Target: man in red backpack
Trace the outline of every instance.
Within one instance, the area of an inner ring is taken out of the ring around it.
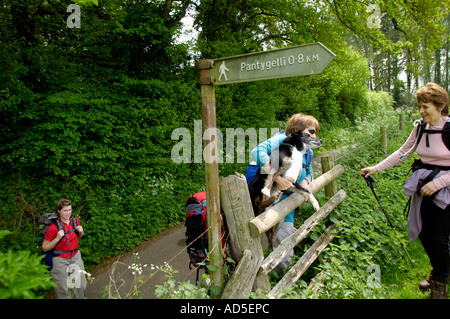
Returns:
[[[54,281],[57,285],[55,291],[58,299],[66,299],[69,295],[69,289],[72,289],[73,299],[84,299],[86,286],[85,271],[83,262],[81,258],[81,254],[78,249],[79,244],[78,240],[83,234],[83,229],[78,218],[72,216],[72,211],[71,202],[66,199],[60,199],[56,206],[56,212],[58,219],[48,227],[42,245],[42,249],[45,253],[53,249],[53,267],[50,272]]]

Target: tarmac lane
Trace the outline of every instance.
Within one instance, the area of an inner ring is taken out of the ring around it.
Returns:
[[[161,285],[167,281],[166,273],[157,270],[155,266],[162,267],[165,263],[169,263],[178,273],[173,274],[173,278],[177,283],[180,282],[190,281],[190,283],[195,284],[197,270],[193,267],[189,268],[189,257],[187,253],[185,238],[185,230],[184,223],[183,223],[164,232],[158,236],[139,246],[132,251],[119,257],[113,258],[90,271],[92,277],[96,278],[91,282],[89,282],[86,291],[86,298],[92,299],[104,298],[106,289],[111,297],[117,295],[121,298],[132,297],[136,281],[134,277],[144,280],[144,284],[138,288],[139,293],[138,298],[143,299],[158,299],[155,294],[156,285]],[[200,270],[200,278],[204,271]],[[139,276],[138,271],[143,271]],[[135,267],[128,268],[134,264]]]

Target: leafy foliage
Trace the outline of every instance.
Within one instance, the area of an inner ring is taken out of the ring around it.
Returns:
[[[0,299],[29,299],[42,298],[41,292],[45,289],[57,286],[53,282],[46,266],[41,263],[42,256],[30,253],[30,251],[14,251],[10,249],[7,252],[0,251]],[[0,241],[5,236],[10,235],[10,231],[0,231]]]
[[[209,0],[154,1],[84,0],[77,2],[81,7],[81,28],[68,28],[67,2],[58,0],[36,1],[5,0],[0,7],[0,199],[1,229],[14,231],[0,242],[0,250],[34,251],[39,230],[39,215],[52,211],[57,200],[67,196],[74,204],[74,214],[80,218],[86,232],[81,241],[85,263],[88,267],[128,250],[168,227],[184,220],[184,203],[187,196],[204,189],[203,165],[199,163],[173,163],[170,151],[177,142],[169,137],[176,128],[185,128],[194,139],[194,122],[202,117],[197,65],[197,58],[215,58],[319,41],[338,55],[323,74],[300,78],[246,83],[217,88],[217,128],[251,128],[284,129],[288,116],[298,112],[314,115],[320,120],[325,151],[344,145],[351,145],[367,136],[362,133],[356,136],[348,132],[369,130],[374,137],[381,122],[389,127],[393,122],[389,115],[392,99],[385,93],[367,92],[366,83],[372,75],[370,69],[383,71],[383,61],[399,53],[401,48],[407,53],[408,71],[419,74],[422,49],[427,55],[438,48],[446,31],[443,23],[429,17],[442,17],[449,4],[426,1],[421,4],[397,1],[387,3],[379,1],[385,20],[391,22],[385,29],[367,28],[368,13],[365,3],[350,1],[237,1]],[[200,37],[194,45],[176,42],[189,8]],[[245,163],[235,162],[218,166],[222,176],[245,171]],[[402,83],[393,81],[386,89],[395,86],[395,102],[402,101]],[[397,38],[385,36],[391,27],[405,35]],[[391,83],[377,74],[376,88],[385,88],[378,83]],[[396,251],[380,238],[381,250]],[[368,111],[376,124],[363,120]],[[348,232],[359,240],[364,235]],[[24,254],[22,260],[35,258]],[[381,48],[388,53],[379,55]],[[425,31],[426,41],[420,37]]]

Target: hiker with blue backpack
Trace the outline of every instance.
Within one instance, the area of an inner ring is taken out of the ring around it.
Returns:
[[[258,169],[263,168],[267,170],[270,166],[270,154],[283,143],[283,141],[288,135],[299,131],[310,135],[315,138],[320,128],[318,120],[313,116],[297,113],[290,117],[286,126],[286,130],[279,133],[255,147],[251,152],[252,156],[255,160],[248,166],[246,174],[247,183],[249,183],[256,173]],[[298,208],[288,214],[283,220],[277,233],[274,247],[278,246],[280,242],[295,232],[294,223],[294,219],[298,214]],[[313,180],[313,173],[311,164],[313,157],[313,150],[308,149],[303,158],[303,165],[302,172],[297,181],[304,188],[309,189],[308,184]],[[288,190],[292,185],[292,181],[279,175],[275,180],[276,185],[281,191],[285,191],[281,198],[283,201],[289,194]],[[279,273],[288,266],[294,254],[292,249],[287,256],[280,262],[274,270]]]
[[[67,299],[70,291],[73,299],[84,299],[87,282],[85,276],[84,264],[79,249],[79,244],[78,239],[84,234],[83,229],[78,218],[72,215],[72,205],[70,201],[66,199],[60,199],[56,206],[56,218],[46,229],[42,245],[43,252],[50,254],[51,260],[49,266],[50,272],[53,280],[56,284],[55,292],[58,299]]]
[[[429,258],[432,268],[429,278],[418,284],[421,290],[431,289],[430,298],[435,299],[447,299],[450,261],[449,252],[450,220],[450,120],[448,114],[449,97],[447,91],[436,83],[429,83],[416,92],[416,98],[422,118],[413,130],[404,145],[398,150],[377,165],[361,169],[361,175],[366,177],[389,168],[402,162],[416,151],[419,158],[412,165],[412,174],[403,186],[405,194],[412,197],[408,217],[408,228],[409,238],[412,243],[418,236]]]

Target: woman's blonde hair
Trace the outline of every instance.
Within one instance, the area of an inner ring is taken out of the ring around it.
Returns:
[[[416,91],[416,99],[418,103],[420,102],[425,103],[432,102],[433,104],[438,110],[441,109],[441,114],[446,116],[448,113],[448,109],[449,97],[447,92],[444,88],[439,85],[435,83],[429,82],[425,86],[421,88]]]
[[[320,126],[318,121],[314,116],[297,113],[290,117],[290,118],[287,123],[286,130],[286,135],[289,135],[297,131],[302,131],[310,127],[314,127],[316,131],[320,131]]]

